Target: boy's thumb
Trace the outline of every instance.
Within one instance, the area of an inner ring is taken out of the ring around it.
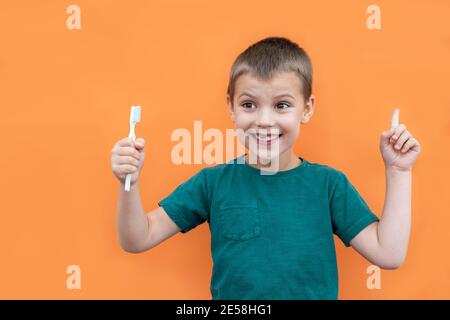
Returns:
[[[145,141],[143,139],[139,138],[140,139],[136,139],[135,142],[135,147],[139,149],[143,149],[145,144]]]

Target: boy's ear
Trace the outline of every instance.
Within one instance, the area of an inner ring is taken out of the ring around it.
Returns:
[[[235,122],[235,115],[233,105],[231,99],[229,95],[227,95],[227,105],[228,111],[233,122]]]
[[[301,117],[301,123],[305,123],[304,124],[308,123],[312,116],[314,112],[315,100],[315,96],[311,94],[311,95],[307,102],[306,102],[304,110]]]

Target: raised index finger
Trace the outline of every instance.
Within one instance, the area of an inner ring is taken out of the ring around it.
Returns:
[[[391,119],[391,128],[394,128],[398,126],[399,124],[399,114],[400,110],[397,108],[396,108],[393,113]]]

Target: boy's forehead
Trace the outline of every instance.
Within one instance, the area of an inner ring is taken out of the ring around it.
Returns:
[[[245,92],[249,93],[258,94],[263,92],[270,93],[289,93],[299,95],[299,88],[301,88],[301,84],[300,80],[297,75],[293,72],[283,72],[281,73],[277,73],[268,79],[262,79],[255,76],[249,73],[241,76],[237,79],[235,87],[236,91],[239,95]]]

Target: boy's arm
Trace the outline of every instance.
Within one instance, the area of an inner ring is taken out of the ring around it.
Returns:
[[[142,245],[149,236],[150,232],[150,224],[148,218],[145,214],[142,204],[139,189],[138,183],[131,185],[129,192],[125,191],[122,183],[119,188],[118,207],[117,205],[116,215],[118,236],[121,247],[126,251],[132,253],[143,252]]]
[[[351,240],[350,245],[363,256],[372,263],[384,269],[396,269],[401,266],[405,258],[408,246],[411,222],[411,194],[412,170],[401,171],[393,168],[386,168],[386,190],[384,206],[382,216],[379,222],[372,223]]]
[[[139,184],[131,185],[129,192],[124,191],[123,185],[120,186],[119,193],[119,202],[117,210],[117,219],[118,235],[121,246],[124,250],[130,253],[139,253],[150,249],[181,231],[181,230],[167,214],[163,207],[159,207],[147,213],[144,212],[140,196]]]
[[[386,177],[386,190],[384,206],[382,216],[379,222],[371,224],[362,231],[349,242],[352,247],[372,263],[386,269],[395,269],[401,266],[405,258],[408,246],[411,222],[411,202],[412,168],[417,159],[421,149],[420,144],[410,133],[404,124],[399,124],[399,109],[395,109],[391,118],[391,129],[384,131],[380,138],[380,151],[384,160]]]

